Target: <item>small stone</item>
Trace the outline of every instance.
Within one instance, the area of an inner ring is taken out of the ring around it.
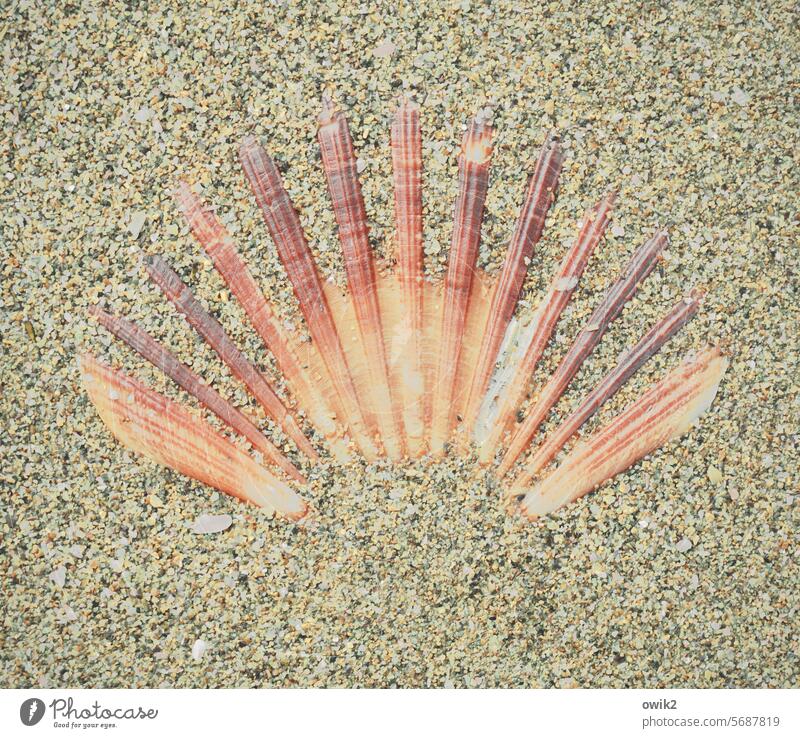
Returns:
[[[159,508],[163,507],[164,503],[158,496],[152,494],[147,497],[147,502],[153,507]]]
[[[197,639],[193,644],[191,653],[194,660],[200,660],[203,656],[207,650],[207,646],[206,642],[201,639]]]
[[[58,567],[50,573],[49,577],[58,587],[62,587],[65,585],[66,575],[66,567],[62,565]]]
[[[693,544],[688,538],[684,537],[678,542],[676,546],[676,550],[681,553],[686,553],[692,548]]]
[[[743,107],[748,105],[750,101],[750,96],[743,90],[737,86],[733,88],[733,91],[731,95],[731,98],[734,102]]]
[[[153,113],[151,109],[145,106],[140,108],[136,112],[133,117],[136,122],[143,123],[150,119]]]
[[[723,476],[720,470],[711,464],[708,468],[707,474],[709,478],[712,483],[717,484],[721,483],[723,480]]]
[[[395,44],[388,40],[375,47],[372,51],[373,56],[377,58],[384,58],[391,57],[396,52],[397,48]]]
[[[134,238],[138,238],[141,231],[146,220],[146,213],[142,211],[135,211],[131,214],[128,226],[128,230]]]

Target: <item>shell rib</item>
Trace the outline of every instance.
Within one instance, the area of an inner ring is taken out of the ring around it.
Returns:
[[[277,466],[298,482],[305,483],[305,479],[292,463],[267,439],[251,421],[190,369],[183,364],[168,350],[135,323],[119,316],[112,315],[93,305],[89,312],[106,329],[158,368],[220,418],[227,425],[250,441],[254,448],[261,452],[269,462]]]
[[[314,383],[301,366],[291,345],[291,340],[286,333],[235,247],[233,240],[212,212],[185,182],[181,182],[175,192],[176,201],[196,238],[250,319],[253,326],[268,349],[272,352],[283,375],[301,402],[305,404],[314,425],[325,437],[335,455],[343,461],[349,458],[345,445],[341,440],[334,419],[334,414],[321,394],[316,391]]]
[[[481,404],[473,431],[473,438],[478,448],[479,463],[488,464],[493,461],[497,448],[523,400],[531,377],[560,316],[576,288],[592,253],[601,240],[609,222],[616,195],[613,191],[587,211],[581,223],[577,237],[566,254],[545,295],[533,315],[525,321],[514,317],[508,326],[500,349],[496,368]]]
[[[609,288],[552,376],[540,393],[529,413],[512,437],[505,455],[498,469],[498,475],[502,477],[510,468],[531,440],[547,414],[561,396],[584,361],[598,344],[611,322],[619,315],[627,301],[633,296],[639,285],[652,271],[661,252],[668,242],[666,231],[660,231],[639,248],[618,280]]]
[[[298,520],[308,512],[308,506],[296,492],[257,463],[248,455],[218,433],[206,422],[190,414],[186,409],[123,373],[100,362],[87,352],[79,360],[84,387],[105,424],[122,444],[156,462],[226,493],[289,519]]]
[[[401,413],[392,392],[376,279],[376,269],[372,251],[369,243],[366,211],[357,172],[356,159],[346,118],[326,96],[319,120],[318,138],[323,164],[343,252],[346,273],[361,338],[367,358],[375,414],[386,454],[393,460],[398,460],[404,456],[404,438]]]
[[[422,145],[418,105],[404,98],[395,113],[391,127],[391,142],[395,203],[394,207],[397,237],[397,270],[403,305],[401,334],[404,345],[398,359],[402,365],[402,384],[403,416],[408,450],[411,457],[423,453],[425,446],[425,430],[429,421],[426,417],[425,378],[422,357],[422,345],[424,309],[424,283],[422,184]]]
[[[378,451],[373,440],[378,431],[374,420],[360,404],[349,366],[321,280],[298,215],[272,159],[253,136],[244,139],[239,150],[241,162],[281,261],[286,271],[310,333],[326,369],[355,439],[364,454],[371,458],[377,457]]]
[[[433,403],[430,451],[435,455],[440,455],[453,427],[455,382],[462,348],[462,340],[467,319],[476,261],[480,242],[481,228],[488,185],[492,148],[492,127],[480,114],[471,121],[465,134],[459,160],[459,189],[454,212],[454,224],[447,270],[445,277],[439,353],[433,390]]]
[[[625,352],[618,364],[602,379],[594,389],[559,426],[555,431],[550,434],[518,476],[514,483],[514,487],[525,487],[551,461],[567,442],[592,415],[626,383],[628,379],[674,335],[695,316],[699,308],[703,295],[702,291],[695,289],[682,299],[655,325],[651,328],[633,348]]]
[[[145,267],[151,279],[185,317],[187,321],[204,339],[230,369],[233,375],[243,382],[269,415],[310,459],[319,460],[317,453],[303,434],[297,422],[282,402],[266,379],[238,348],[226,333],[221,325],[200,303],[186,284],[160,255],[145,256]]]
[[[559,466],[536,487],[523,496],[519,503],[519,511],[531,520],[547,514],[593,490],[604,481],[624,470],[647,454],[689,430],[693,423],[711,404],[728,363],[717,347],[707,347],[695,358],[684,362],[603,428],[586,441],[577,445]]]
[[[491,376],[499,350],[518,301],[527,270],[527,265],[536,244],[541,237],[548,211],[554,201],[563,157],[557,138],[551,132],[540,151],[535,169],[529,181],[525,198],[494,294],[468,398],[464,420],[465,429],[472,429]]]

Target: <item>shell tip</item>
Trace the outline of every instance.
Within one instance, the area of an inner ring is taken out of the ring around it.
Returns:
[[[332,95],[326,90],[322,92],[321,105],[321,110],[318,117],[318,121],[320,125],[325,125],[331,123],[334,119],[337,113],[337,106]]]

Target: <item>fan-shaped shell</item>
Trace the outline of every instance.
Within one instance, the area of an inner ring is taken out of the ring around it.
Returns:
[[[521,458],[521,470],[503,486],[515,509],[531,520],[583,495],[661,445],[682,434],[711,403],[727,364],[717,347],[707,347],[666,376],[588,440],[575,445],[556,469],[547,468],[578,430],[660,347],[697,313],[703,294],[697,289],[686,295],[631,348],[530,456],[523,459],[538,430],[604,334],[654,266],[667,243],[666,231],[659,231],[636,250],[628,266],[610,286],[520,422],[516,421],[536,365],[610,220],[616,194],[611,192],[588,211],[536,310],[523,312],[517,304],[531,254],[543,232],[548,211],[556,196],[563,157],[557,137],[549,133],[539,153],[499,277],[476,269],[491,162],[493,127],[484,111],[468,124],[458,159],[459,180],[447,269],[442,281],[426,277],[423,253],[422,116],[418,105],[401,98],[390,124],[396,236],[394,269],[378,268],[369,240],[368,223],[351,135],[344,112],[325,97],[317,133],[323,170],[343,252],[348,286],[344,291],[321,279],[299,217],[273,160],[255,136],[244,137],[239,152],[242,166],[297,301],[311,341],[304,341],[284,328],[221,222],[185,181],[176,187],[176,201],[196,238],[237,299],[285,378],[292,397],[281,398],[269,378],[245,355],[162,256],[150,255],[143,262],[151,279],[288,436],[309,463],[319,463],[322,446],[339,462],[357,453],[372,461],[384,455],[393,461],[424,456],[429,464],[445,453],[476,454],[480,463],[491,464],[502,450],[495,474],[502,479]],[[130,321],[95,307],[91,312],[98,322],[157,366],[243,437],[292,483],[285,482],[184,408],[87,354],[80,361],[86,389],[104,421],[121,442],[156,461],[293,520],[305,515],[308,506],[290,484],[304,486],[305,478],[292,461],[246,416],[159,342]]]

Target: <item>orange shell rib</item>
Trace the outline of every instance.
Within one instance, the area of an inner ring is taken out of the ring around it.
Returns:
[[[190,414],[186,409],[123,373],[100,362],[88,352],[79,361],[83,384],[104,423],[118,440],[130,449],[178,472],[207,484],[223,492],[292,520],[303,518],[308,511],[308,506],[296,492],[257,463],[248,455],[218,433],[206,422]]]
[[[576,288],[591,255],[602,238],[609,222],[616,195],[612,192],[586,212],[580,226],[578,235],[565,256],[545,295],[533,315],[528,320],[515,318],[509,323],[500,349],[496,368],[482,402],[473,430],[473,438],[478,448],[479,463],[490,464],[494,458],[496,450],[523,401],[531,377],[561,315]]]
[[[268,381],[239,349],[226,333],[221,325],[209,312],[205,310],[189,288],[161,255],[145,256],[145,267],[151,279],[184,316],[189,324],[201,335],[230,369],[233,375],[243,382],[271,418],[276,421],[302,452],[315,461],[319,459],[317,453],[303,434],[297,422],[281,401]]]
[[[119,316],[112,315],[93,305],[90,309],[90,314],[106,329],[162,371],[181,387],[192,395],[230,427],[245,438],[273,464],[300,483],[306,483],[305,479],[296,468],[248,418],[231,404],[155,339],[133,322]]]
[[[632,349],[626,351],[615,368],[605,375],[595,388],[543,443],[515,481],[515,486],[526,486],[556,455],[585,422],[610,398],[624,385],[626,381],[676,333],[697,314],[702,298],[702,291],[694,290],[682,299],[655,325],[646,334]]]
[[[391,127],[391,142],[395,203],[394,207],[397,237],[397,270],[403,305],[401,336],[404,345],[397,359],[401,364],[402,381],[403,417],[409,455],[413,457],[424,453],[426,420],[425,379],[422,354],[422,339],[424,331],[424,283],[422,180],[422,144],[418,105],[408,100],[402,100],[394,116]]]
[[[335,455],[341,460],[346,460],[350,457],[334,420],[334,414],[325,400],[316,390],[314,382],[300,364],[290,338],[271,308],[238,252],[231,237],[213,213],[191,189],[187,183],[181,182],[175,192],[176,200],[194,235],[250,319],[253,326],[266,346],[272,353],[284,377],[302,405],[304,404],[315,427],[323,434]]]
[[[519,502],[519,511],[531,521],[547,514],[593,490],[605,481],[629,467],[644,456],[688,431],[696,419],[710,407],[728,363],[717,347],[707,347],[695,358],[684,362],[588,440],[577,445],[558,467],[536,487],[525,494]],[[523,492],[514,484],[513,492]]]
[[[465,134],[459,160],[459,190],[455,206],[453,231],[447,270],[444,282],[444,302],[441,321],[440,348],[433,391],[433,404],[430,452],[440,456],[453,428],[455,383],[462,347],[462,341],[469,310],[470,295],[479,247],[483,214],[488,186],[492,147],[492,126],[480,116],[471,121]]]
[[[376,270],[372,250],[369,243],[366,211],[357,172],[356,160],[346,117],[325,97],[318,132],[318,139],[329,192],[338,227],[338,234],[342,246],[346,273],[361,338],[367,358],[375,413],[385,451],[392,460],[400,460],[404,454],[404,437],[401,410],[393,396],[376,281]]]
[[[636,251],[623,274],[607,291],[554,373],[540,393],[536,402],[510,441],[508,449],[498,469],[498,476],[504,476],[530,442],[543,420],[559,399],[585,360],[599,343],[611,322],[620,314],[624,306],[656,265],[658,257],[668,241],[665,230],[657,233]]]
[[[299,218],[274,162],[253,136],[244,139],[240,147],[240,159],[245,173],[297,299],[309,331],[326,369],[356,442],[367,457],[376,459],[378,452],[373,439],[378,434],[374,420],[360,404],[348,363],[320,277]]]
[[[491,307],[469,393],[464,420],[464,427],[471,432],[491,376],[503,339],[516,307],[527,271],[527,264],[542,234],[547,214],[555,198],[563,157],[557,138],[550,133],[541,149],[535,169],[529,180],[526,195],[494,294]]]

